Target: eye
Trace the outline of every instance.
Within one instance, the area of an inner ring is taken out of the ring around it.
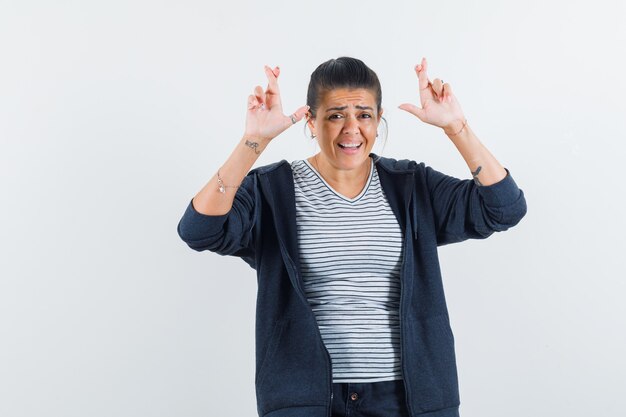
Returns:
[[[334,116],[342,116],[339,114],[334,114],[330,116],[329,119],[334,119]]]
[[[371,118],[371,115],[369,113],[365,113],[361,116],[367,116],[367,118]]]

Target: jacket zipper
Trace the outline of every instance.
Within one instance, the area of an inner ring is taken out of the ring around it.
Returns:
[[[406,235],[404,240],[403,259],[403,263],[401,269],[401,294],[399,318],[400,322],[401,336],[401,364],[403,375],[405,395],[405,401],[407,409],[409,412],[409,416],[413,415],[410,408],[409,393],[408,384],[406,383],[407,375],[405,364],[405,355],[406,351],[405,346],[405,333],[402,319],[403,317],[403,310],[405,290],[402,282],[402,278],[406,276],[406,271],[407,245],[407,241],[408,237]],[[407,222],[408,224],[408,217]]]

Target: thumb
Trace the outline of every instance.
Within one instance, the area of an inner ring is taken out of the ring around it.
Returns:
[[[408,112],[414,115],[423,121],[425,116],[424,111],[424,110],[412,104],[407,103],[403,103],[397,107]]]
[[[296,123],[301,120],[305,115],[309,109],[309,108],[308,104],[299,108],[293,113],[291,115],[295,116],[295,121]],[[292,118],[288,116],[289,124],[296,124],[290,119]]]

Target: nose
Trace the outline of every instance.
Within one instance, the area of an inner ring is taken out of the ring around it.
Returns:
[[[350,134],[359,133],[359,128],[357,118],[355,117],[350,116],[345,119],[345,122],[343,128],[343,133],[346,134]]]

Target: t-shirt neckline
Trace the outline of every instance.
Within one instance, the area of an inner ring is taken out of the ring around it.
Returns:
[[[338,192],[326,182],[319,172],[317,171],[307,159],[303,159],[303,161],[312,171],[326,186],[330,191],[342,199],[351,203],[353,203],[357,201],[365,195],[371,183],[373,176],[373,167],[374,169],[373,159],[369,156],[370,162],[370,171],[365,185],[359,194],[353,198],[349,198],[346,196]]]

